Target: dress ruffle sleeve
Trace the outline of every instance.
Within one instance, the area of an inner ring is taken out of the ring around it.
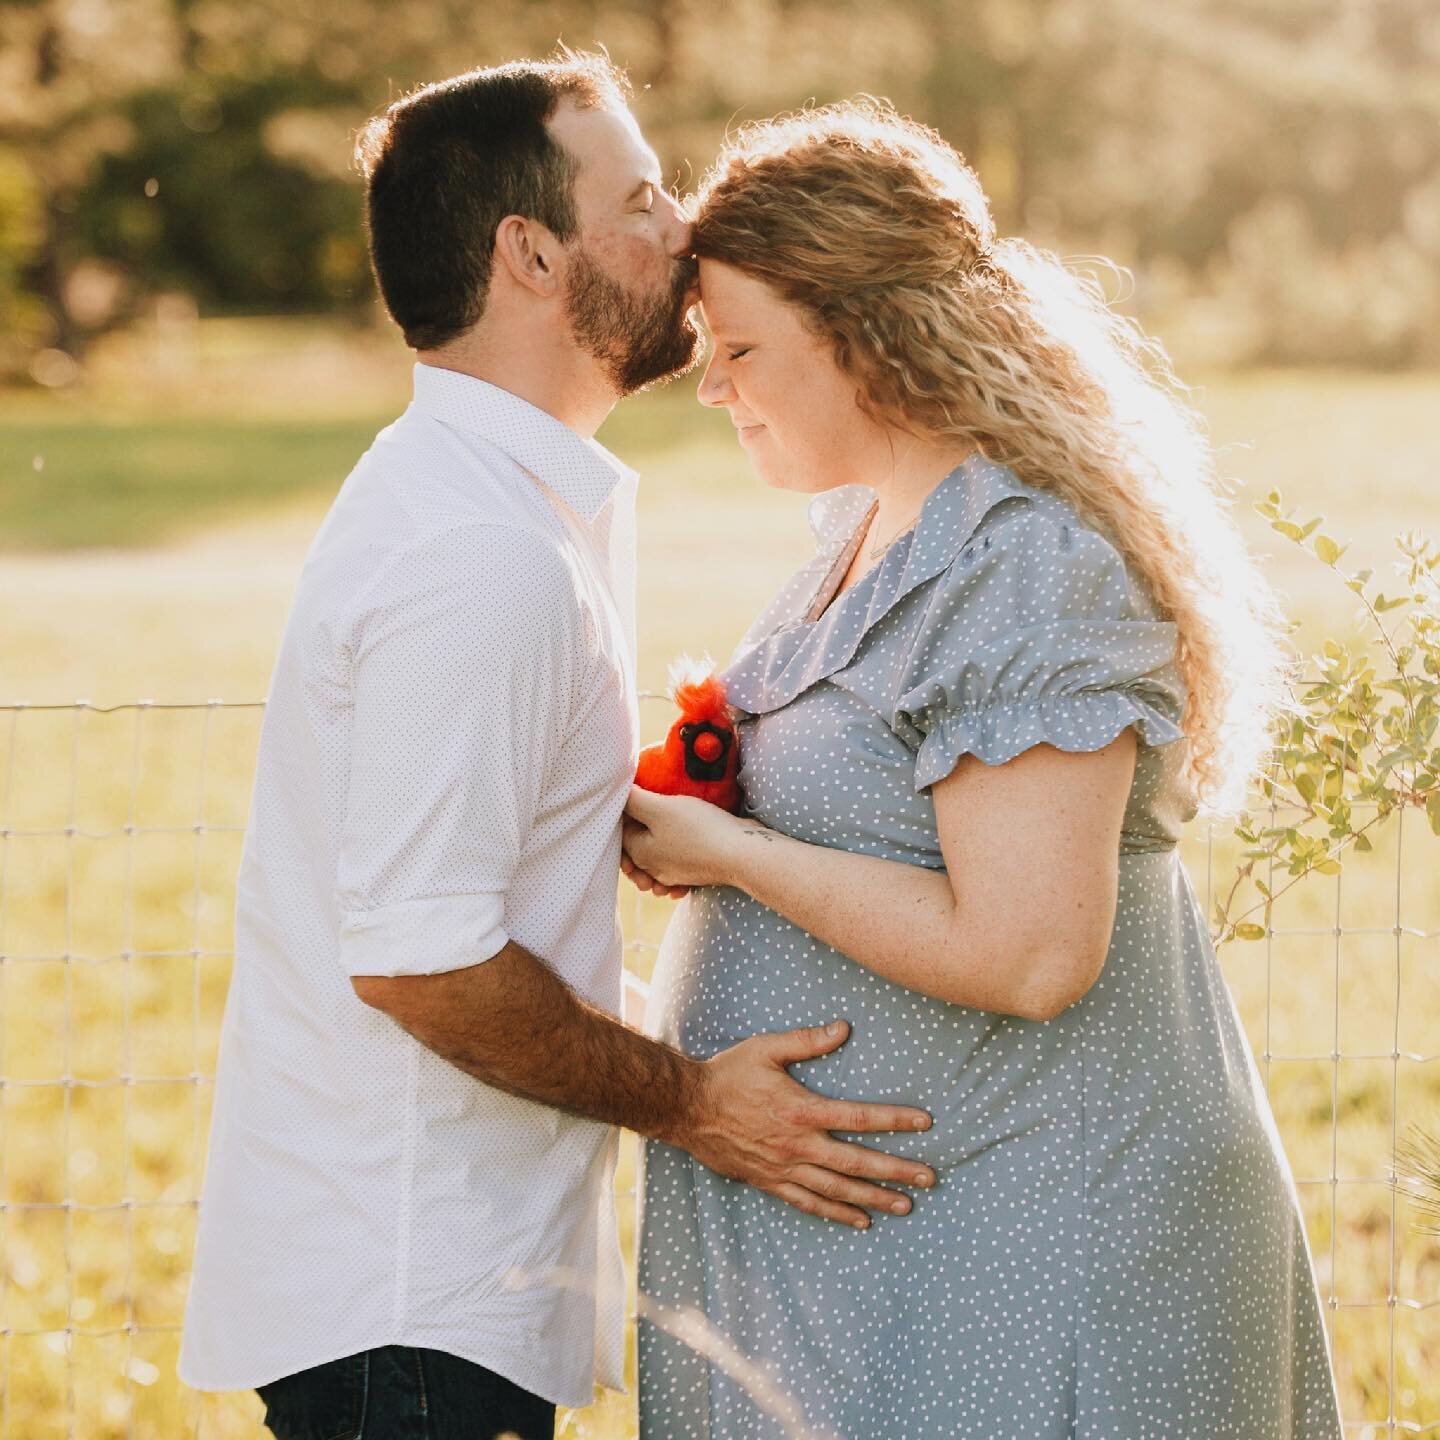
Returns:
[[[935,583],[934,594],[905,660],[892,728],[917,748],[913,785],[920,790],[947,776],[965,753],[973,753],[989,766],[1001,764],[1043,742],[1067,752],[1096,751],[1132,725],[1143,743],[1154,747],[1181,740],[1184,691],[1176,663],[1177,626],[1153,617],[1153,608],[1132,580],[1118,551],[1099,534],[1053,514],[1025,508],[974,536]]]

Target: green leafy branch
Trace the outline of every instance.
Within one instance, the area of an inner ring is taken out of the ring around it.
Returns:
[[[1347,548],[1320,530],[1321,518],[1298,522],[1275,490],[1255,507],[1277,532],[1316,557],[1358,597],[1371,634],[1356,648],[1328,638],[1306,668],[1317,679],[1289,682],[1290,704],[1277,721],[1270,767],[1261,785],[1268,824],[1245,812],[1234,826],[1243,848],[1233,883],[1214,908],[1216,942],[1263,939],[1269,932],[1273,902],[1312,873],[1336,874],[1346,851],[1364,852],[1374,848],[1370,833],[1403,808],[1423,808],[1433,831],[1440,836],[1440,549],[1413,531],[1396,538],[1403,588],[1390,595],[1372,589],[1372,570],[1347,571],[1340,564]],[[1277,873],[1288,877],[1277,888],[1272,884]],[[1355,809],[1373,813],[1358,821]]]

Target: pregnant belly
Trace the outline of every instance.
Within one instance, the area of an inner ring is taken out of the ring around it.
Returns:
[[[666,933],[656,965],[647,1024],[648,1032],[696,1057],[707,1058],[752,1035],[847,1020],[851,1035],[836,1052],[789,1067],[793,1078],[819,1094],[920,1106],[935,1116],[932,1129],[920,1136],[879,1136],[871,1143],[943,1167],[955,1166],[998,1143],[1043,1134],[1052,1145],[1054,1128],[1078,1120],[1078,1091],[1083,1082],[1078,1048],[1066,1038],[1073,1026],[1063,1016],[1045,1025],[932,999],[884,980],[742,893],[727,887],[705,887],[681,902]]]

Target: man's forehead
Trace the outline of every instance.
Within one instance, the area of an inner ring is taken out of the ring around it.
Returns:
[[[583,108],[571,101],[562,101],[549,123],[554,136],[579,164],[582,181],[587,177],[633,184],[636,179],[652,175],[658,171],[658,158],[645,140],[634,117],[628,109],[606,106]]]

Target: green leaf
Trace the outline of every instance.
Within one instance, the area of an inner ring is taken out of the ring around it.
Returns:
[[[1416,758],[1413,747],[1407,744],[1403,744],[1381,756],[1376,765],[1377,773],[1384,775],[1399,765]]]
[[[1236,938],[1249,941],[1263,940],[1266,935],[1265,927],[1253,922],[1241,922],[1236,925],[1234,931]]]
[[[1322,534],[1316,537],[1314,543],[1314,550],[1318,557],[1325,563],[1332,566],[1339,560],[1345,549],[1329,536]]]
[[[1440,791],[1434,791],[1427,797],[1425,809],[1432,830],[1436,835],[1440,835]]]
[[[1304,538],[1304,533],[1301,527],[1293,522],[1281,519],[1271,520],[1272,528],[1289,539],[1299,542]]]
[[[1343,791],[1343,771],[1337,767],[1331,767],[1326,770],[1324,781],[1323,793],[1326,804],[1333,808],[1341,798]]]
[[[1364,853],[1372,851],[1374,847],[1367,834],[1357,833],[1354,837],[1353,845],[1357,852]]]
[[[1316,800],[1319,789],[1316,779],[1313,775],[1307,772],[1301,772],[1296,775],[1294,781],[1295,789],[1307,803],[1312,803]]]

